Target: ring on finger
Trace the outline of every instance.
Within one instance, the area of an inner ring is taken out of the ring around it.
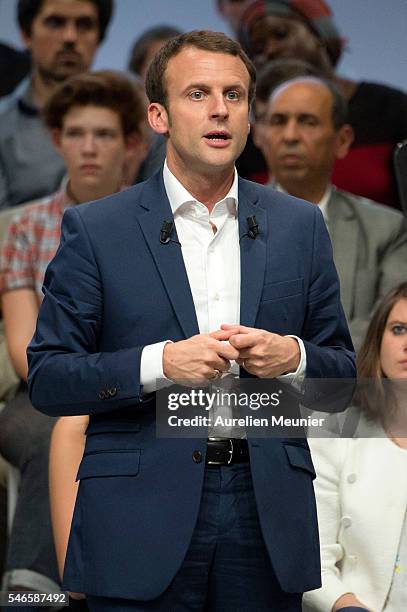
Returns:
[[[210,378],[212,380],[216,380],[222,377],[222,372],[218,369],[214,369],[214,372]]]

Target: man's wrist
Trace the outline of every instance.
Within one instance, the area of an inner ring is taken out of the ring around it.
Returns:
[[[290,361],[289,366],[287,373],[295,373],[297,370],[300,364],[301,360],[301,354],[300,347],[298,342],[295,338],[291,337],[287,337],[293,347],[293,355]]]

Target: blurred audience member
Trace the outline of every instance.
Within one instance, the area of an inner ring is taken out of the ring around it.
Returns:
[[[0,451],[9,462],[20,469],[21,477],[19,493],[7,561],[7,570],[3,584],[5,590],[19,587],[44,592],[57,590],[58,575],[50,525],[48,489],[48,453],[50,436],[55,420],[40,414],[30,404],[25,384],[27,373],[26,347],[33,334],[38,311],[42,296],[41,289],[46,267],[58,248],[60,236],[60,224],[64,210],[68,207],[107,196],[119,190],[123,184],[123,169],[129,156],[134,161],[138,147],[144,148],[141,127],[145,119],[144,101],[130,79],[108,71],[77,75],[60,85],[49,98],[44,109],[45,122],[66,165],[68,174],[60,190],[54,194],[17,212],[8,229],[8,236],[1,255],[0,274],[0,289],[8,348],[15,369],[23,382],[16,398],[8,403],[0,415]]]
[[[4,334],[4,323],[2,319],[1,302],[0,303],[0,411],[3,406],[3,402],[13,398],[18,387],[20,380],[14,369],[9,356],[6,340]],[[13,208],[0,211],[0,253],[7,234],[7,229],[12,218],[16,211]]]
[[[3,111],[0,115],[0,208],[14,206],[23,202],[52,193],[58,186],[65,171],[63,161],[54,148],[39,113],[57,84],[69,77],[89,69],[99,44],[103,40],[112,12],[112,0],[17,0],[17,16],[22,38],[31,55],[31,74],[21,95],[4,101]]]
[[[238,33],[240,26],[242,16],[247,7],[255,0],[217,0],[217,7],[218,11],[222,16],[228,23],[235,34],[239,34]]]
[[[348,120],[354,129],[355,139],[348,154],[336,162],[333,177],[334,184],[353,193],[365,196],[389,205],[400,208],[392,161],[392,153],[397,143],[407,137],[407,94],[391,87],[371,82],[355,82],[333,73],[343,49],[343,42],[334,22],[330,8],[324,0],[257,0],[251,3],[243,15],[239,37],[240,41],[259,68],[270,60],[280,58],[295,58],[307,61],[321,71],[328,71],[349,103]]]
[[[313,77],[301,77],[284,83],[274,90],[262,121],[256,125],[255,136],[257,144],[261,147],[272,173],[276,188],[319,205],[324,216],[332,239],[335,262],[341,282],[341,297],[355,347],[359,347],[376,301],[397,283],[405,279],[407,274],[407,233],[403,215],[399,212],[365,199],[337,189],[331,185],[331,175],[334,162],[346,155],[353,137],[352,129],[346,122],[346,101],[332,83]]]
[[[256,93],[254,112],[256,122],[261,122],[264,115],[267,111],[270,97],[273,90],[279,85],[287,81],[304,76],[304,77],[311,76],[316,77],[329,78],[329,74],[323,72],[307,62],[293,58],[271,60],[258,70],[257,76]]]
[[[316,612],[340,611],[400,612],[407,609],[406,573],[407,569],[407,478],[407,438],[406,427],[407,393],[407,283],[404,282],[385,297],[374,314],[358,357],[358,372],[361,382],[357,404],[360,409],[358,428],[353,438],[322,439],[310,438],[309,442],[317,475],[315,482],[320,534],[322,569],[322,588],[304,594],[304,610]]]
[[[30,56],[28,52],[15,49],[4,43],[0,43],[0,98],[9,94],[10,94],[28,73],[30,69]]]
[[[161,25],[149,29],[143,32],[139,38],[135,41],[131,51],[128,68],[144,82],[150,63],[157,52],[167,40],[181,34],[180,30],[168,25]]]

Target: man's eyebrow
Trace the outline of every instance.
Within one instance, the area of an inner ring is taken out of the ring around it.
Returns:
[[[191,83],[186,86],[184,90],[185,92],[194,89],[198,89],[207,91],[213,88],[210,84],[202,82],[197,82],[195,83]],[[227,91],[235,89],[235,90],[246,91],[246,88],[240,83],[234,83],[223,86],[223,91]]]
[[[191,83],[187,85],[184,89],[185,93],[186,92],[192,89],[207,90],[211,89],[210,85],[203,83],[195,82],[197,83]]]
[[[302,112],[297,114],[297,116],[300,118],[308,118],[319,119],[318,115],[315,114],[310,112]]]
[[[270,119],[276,117],[288,117],[289,115],[289,113],[284,111],[273,111],[269,113],[265,113],[265,117],[266,116]]]
[[[52,19],[65,20],[63,21],[74,19],[72,20],[76,21],[84,19],[97,20],[97,18],[93,15],[92,15],[85,13],[72,17],[63,13],[60,13],[55,10],[55,11],[51,12],[47,15],[44,16],[44,20]]]
[[[272,111],[269,115],[269,117],[286,117],[291,116],[298,119],[311,118],[316,120],[320,120],[318,116],[312,113],[306,112],[292,113],[288,111],[281,110],[278,111]]]
[[[243,91],[246,91],[246,87],[240,83],[231,83],[233,84],[229,84],[224,87],[225,90],[235,89],[239,89]]]

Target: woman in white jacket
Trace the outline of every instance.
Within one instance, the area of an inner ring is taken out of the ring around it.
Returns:
[[[358,374],[362,382],[357,393],[360,416],[357,434],[351,439],[309,439],[317,476],[315,483],[320,531],[322,571],[322,588],[308,593],[304,597],[304,609],[322,612],[353,612],[365,610],[376,612],[401,612],[407,609],[407,318],[407,283],[403,283],[385,297],[372,318],[366,337],[358,357]],[[374,379],[366,384],[363,379]]]

